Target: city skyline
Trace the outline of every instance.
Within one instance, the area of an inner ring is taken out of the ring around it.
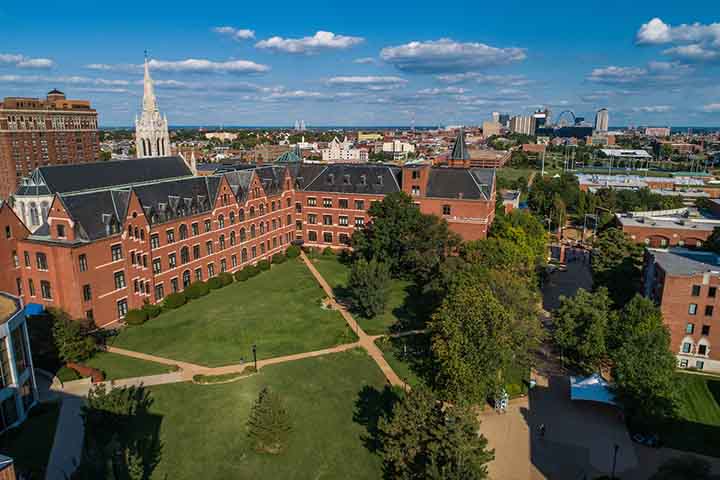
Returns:
[[[122,12],[100,8],[87,1],[59,5],[44,1],[40,8],[56,8],[54,15],[28,21],[22,5],[0,6],[4,32],[0,34],[0,96],[41,97],[54,87],[62,90],[71,98],[88,98],[98,111],[101,126],[130,126],[141,109],[143,52],[147,49],[160,109],[173,125],[292,125],[298,118],[310,125],[410,125],[479,124],[495,111],[525,114],[546,105],[556,114],[570,109],[591,121],[599,108],[609,108],[611,125],[720,126],[720,6],[702,4],[702,17],[690,12],[699,10],[666,2],[607,3],[602,7],[563,2],[540,6],[525,2],[503,5],[462,4],[443,10],[434,5],[364,3],[354,16],[338,5],[282,3],[275,7],[217,2],[192,11],[164,2],[124,4]]]

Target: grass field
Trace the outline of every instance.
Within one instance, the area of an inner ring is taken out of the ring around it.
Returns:
[[[277,479],[374,479],[382,477],[380,459],[365,447],[363,437],[368,433],[362,419],[368,417],[364,407],[373,397],[373,392],[383,387],[385,381],[380,371],[363,350],[352,351],[267,367],[258,374],[233,383],[207,386],[182,383],[150,388],[154,401],[151,412],[159,421],[160,439],[162,443],[161,460],[151,478],[180,480],[202,478],[206,480],[258,478]],[[246,424],[251,406],[263,386],[268,386],[279,394],[290,413],[293,428],[286,451],[278,455],[258,454],[250,448],[246,435]]]
[[[124,329],[113,342],[114,346],[179,360],[210,366],[216,366],[249,361],[252,357],[252,345],[256,343],[258,358],[262,359],[314,350],[354,341],[355,337],[338,312],[320,308],[324,293],[301,260],[291,260],[244,282],[236,282],[175,310],[166,312],[142,325]]]
[[[86,365],[104,372],[106,380],[113,380],[166,373],[174,370],[174,368],[165,365],[133,358],[108,352],[97,352],[90,360],[83,362]]]
[[[391,283],[388,305],[383,313],[372,318],[363,318],[355,313],[355,317],[365,332],[372,335],[389,333],[388,331],[397,329],[401,330],[414,328],[421,322],[418,311],[420,296],[414,292],[414,285],[409,281],[393,279]],[[346,298],[348,294],[346,288],[350,273],[350,267],[335,257],[321,257],[312,260],[317,269],[334,290],[336,296],[340,299]]]
[[[52,447],[60,409],[60,403],[44,403],[33,408],[28,419],[17,428],[4,433],[0,437],[0,454],[14,458],[16,473],[29,473],[31,477],[40,479],[44,477]]]
[[[720,457],[720,378],[708,376],[679,373],[677,375],[680,398],[679,418],[664,427],[662,437],[664,442],[669,447]]]
[[[400,377],[404,381],[412,387],[422,384],[430,384],[433,375],[432,372],[431,358],[429,348],[429,335],[425,334],[417,334],[401,337],[380,339],[376,342],[382,351],[385,358],[392,368]]]

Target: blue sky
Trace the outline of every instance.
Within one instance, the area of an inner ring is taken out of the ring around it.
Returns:
[[[143,50],[148,50],[160,108],[172,125],[291,125],[300,118],[310,125],[410,125],[479,124],[493,112],[526,113],[546,104],[556,115],[566,108],[590,119],[599,107],[609,107],[611,125],[720,126],[720,1],[581,1],[431,2],[378,1],[348,2],[147,1],[103,2],[81,0],[25,2],[10,0],[0,4],[0,96],[40,96],[56,86],[73,98],[88,98],[99,111],[101,126],[131,125],[141,103]]]

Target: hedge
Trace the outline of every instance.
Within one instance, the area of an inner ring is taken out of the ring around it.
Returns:
[[[284,263],[287,259],[287,257],[282,253],[277,253],[272,256],[272,263],[275,264],[279,264]]]
[[[234,282],[233,281],[233,275],[227,272],[221,272],[218,277],[220,280],[223,287],[229,285]]]
[[[143,305],[142,310],[146,312],[148,316],[148,319],[151,319],[157,317],[162,311],[161,307],[157,305],[149,304],[150,303]]]
[[[260,271],[265,271],[269,270],[271,265],[269,261],[267,260],[262,260],[258,262],[257,267]]]
[[[248,280],[252,275],[251,275],[250,271],[250,267],[246,267],[241,270],[237,271],[234,275],[236,281],[241,282]]]
[[[140,325],[144,323],[148,320],[148,315],[147,311],[139,309],[132,309],[127,312],[124,320],[126,324],[131,325]]]
[[[207,286],[209,290],[213,290],[221,288],[223,286],[222,282],[219,277],[211,277],[206,283]]]
[[[292,259],[298,257],[300,253],[300,249],[298,246],[294,245],[290,245],[286,251],[285,255],[288,259]]]
[[[62,366],[56,373],[55,376],[63,383],[70,381],[77,380],[81,378],[79,374],[74,370],[66,366]]]
[[[187,296],[182,292],[177,292],[169,295],[165,298],[164,303],[164,307],[171,309],[176,309],[183,305],[187,302]]]
[[[207,283],[200,281],[196,281],[184,290],[185,295],[189,301],[191,300],[203,297],[209,293],[210,289]]]

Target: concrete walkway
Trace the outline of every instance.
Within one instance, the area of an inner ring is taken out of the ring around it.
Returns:
[[[79,464],[84,437],[84,425],[80,415],[84,400],[90,387],[90,379],[85,379],[74,383],[83,382],[87,385],[76,385],[67,392],[63,391],[55,394],[60,397],[61,405],[60,412],[46,472],[46,480],[63,480],[70,477]],[[79,393],[73,393],[74,389]]]

